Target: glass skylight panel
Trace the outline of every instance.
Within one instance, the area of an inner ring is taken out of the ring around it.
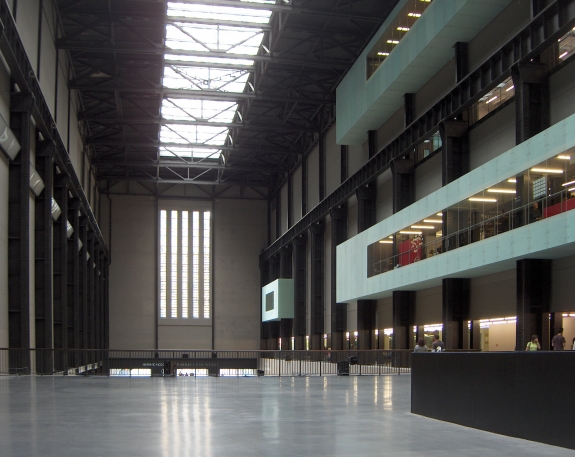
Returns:
[[[167,125],[161,130],[160,137],[160,141],[163,143],[180,143],[184,145],[189,143],[196,144],[222,145],[224,142],[228,133],[228,129],[220,127],[199,126],[193,125]]]
[[[189,67],[183,66],[171,65],[165,67],[164,74],[164,86],[171,89],[204,90],[214,90],[241,93],[244,89],[249,76],[249,72],[245,70],[229,70],[206,67]]]
[[[169,120],[199,120],[215,122],[232,122],[237,108],[237,104],[233,102],[216,101],[212,101],[193,99],[172,99],[168,98],[163,100],[162,109],[162,118]]]
[[[171,98],[164,98],[162,106],[162,116],[165,121],[160,134],[161,143],[173,143],[168,148],[165,144],[160,149],[160,157],[180,157],[187,160],[218,159],[222,151],[193,147],[198,144],[223,146],[229,138],[229,128],[190,124],[197,122],[204,124],[208,122],[231,123],[234,119],[238,107],[236,102],[208,100],[205,94],[202,100],[194,99],[194,92],[244,93],[250,73],[249,67],[255,63],[249,56],[258,54],[264,35],[263,26],[269,23],[272,12],[260,6],[263,4],[275,5],[275,0],[243,0],[243,3],[258,4],[257,8],[193,4],[168,2],[168,23],[166,27],[166,46],[163,84],[166,89],[189,91],[189,97],[186,92],[168,94]],[[180,121],[177,125],[169,121]],[[173,147],[179,143],[183,147]],[[184,125],[181,121],[190,121]]]
[[[195,161],[207,159],[211,160],[215,160],[219,159],[221,153],[221,149],[211,149],[187,147],[175,147],[172,146],[168,147],[160,147],[159,153],[161,158],[183,159],[187,161]]]

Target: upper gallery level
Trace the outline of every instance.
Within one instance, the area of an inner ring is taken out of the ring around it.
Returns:
[[[368,131],[377,129],[403,105],[404,94],[416,92],[454,57],[454,47],[456,43],[470,41],[510,4],[511,0],[455,0],[451,1],[403,0],[397,6],[337,88],[337,125],[336,140],[338,144],[363,144],[366,140]]]
[[[571,115],[535,136],[505,152],[361,233],[337,247],[337,302],[343,302],[355,299],[375,299],[390,296],[393,290],[416,290],[440,285],[444,277],[475,277],[509,269],[521,258],[558,258],[575,254],[575,239],[572,227],[575,223],[575,184],[575,115]]]

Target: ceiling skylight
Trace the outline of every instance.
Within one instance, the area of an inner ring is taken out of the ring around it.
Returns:
[[[182,2],[176,3],[168,2],[165,60],[163,83],[165,93],[162,108],[163,125],[160,134],[160,157],[179,158],[187,161],[216,160],[220,158],[221,148],[230,143],[229,130],[224,124],[233,122],[238,106],[232,94],[243,93],[254,63],[249,57],[257,54],[264,36],[264,26],[269,23],[271,11],[261,8],[256,9],[193,4]],[[251,0],[251,3],[275,4],[275,0]],[[230,95],[229,101],[215,100],[216,96],[222,99],[222,94]]]

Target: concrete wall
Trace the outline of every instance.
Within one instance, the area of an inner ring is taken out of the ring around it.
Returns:
[[[475,320],[508,317],[515,316],[517,312],[516,307],[516,269],[511,269],[500,273],[487,275],[477,278],[472,278],[470,286],[470,308],[469,319]]]
[[[266,247],[266,202],[256,201],[219,200],[214,203],[214,265],[213,304],[215,349],[259,349],[260,309],[260,284],[259,255],[261,250]]]
[[[415,168],[415,197],[416,201],[426,196],[442,187],[442,171],[441,167],[442,161],[442,156],[438,153],[433,156]]]
[[[442,287],[435,287],[416,292],[416,304],[414,325],[424,325],[428,325],[440,323],[442,322]]]
[[[483,122],[471,129],[469,133],[470,149],[470,169],[473,170],[498,156],[516,145],[515,114],[515,103],[513,102],[506,107]]]
[[[551,108],[550,111],[550,121],[551,125],[556,123],[569,116],[575,112],[575,61],[571,61],[568,65],[550,77],[549,83]]]
[[[377,178],[377,189],[376,212],[376,221],[379,222],[393,215],[393,183],[391,170],[387,170]]]
[[[571,312],[575,311],[575,298],[573,294],[573,289],[572,282],[575,277],[575,256],[571,256],[560,259],[553,260],[552,267],[552,287],[551,312]]]
[[[113,196],[111,201],[112,209],[111,213],[112,241],[110,248],[111,261],[110,270],[110,347],[118,349],[144,349],[156,347],[155,334],[157,291],[157,263],[156,259],[157,245],[157,216],[156,203],[154,198]]]

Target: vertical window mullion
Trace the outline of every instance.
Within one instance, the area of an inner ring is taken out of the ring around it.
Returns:
[[[211,252],[211,213],[205,210],[203,221],[203,233],[202,231],[203,238],[202,242],[203,250],[202,256],[203,286],[204,286],[203,293],[203,300],[204,308],[203,317],[207,319],[210,318],[211,312],[210,306],[211,286],[210,281],[211,277],[210,272],[210,268],[211,264],[210,260]]]

